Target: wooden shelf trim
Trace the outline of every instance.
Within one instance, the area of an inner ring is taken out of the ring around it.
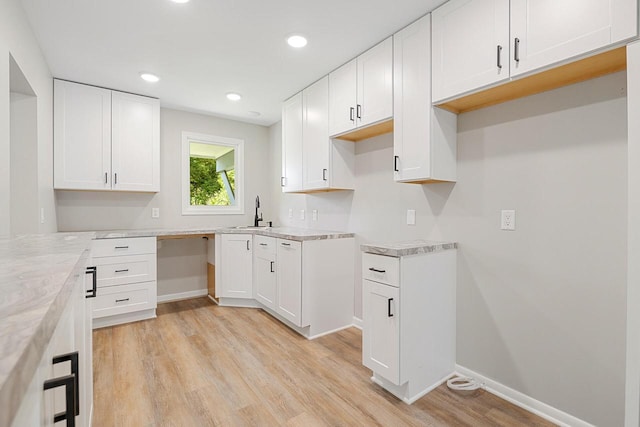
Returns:
[[[393,130],[393,120],[392,118],[385,121],[377,123],[367,127],[363,128],[359,128],[353,131],[340,135],[333,137],[333,139],[337,139],[346,140],[350,141],[355,142],[366,139],[376,136],[392,132]]]
[[[565,86],[620,71],[626,70],[626,47],[623,46],[545,71],[516,80],[437,105],[439,107],[457,114],[475,110]]]

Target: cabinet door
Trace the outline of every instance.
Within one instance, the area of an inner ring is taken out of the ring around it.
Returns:
[[[303,188],[306,190],[327,188],[329,184],[328,177],[330,141],[328,131],[328,117],[329,111],[328,106],[329,100],[328,77],[323,78],[303,91]]]
[[[112,93],[112,159],[113,189],[127,191],[156,192],[160,191],[160,138],[159,133],[160,107],[157,99],[117,92]]]
[[[218,236],[221,238],[220,257],[220,265],[216,266],[216,270],[220,272],[220,284],[216,283],[218,293],[216,297],[243,298],[253,299],[252,284],[252,273],[253,269],[252,250],[252,235],[246,234],[225,234]]]
[[[302,190],[302,149],[303,127],[303,97],[301,92],[284,102],[282,114],[282,180],[281,184],[283,192],[293,192]]]
[[[334,136],[352,130],[356,127],[357,78],[357,60],[354,59],[329,74],[329,135]]]
[[[399,288],[367,280],[363,280],[363,364],[379,375],[395,384],[399,384],[399,321]]]
[[[500,82],[509,78],[509,0],[451,0],[432,12],[432,29],[433,101],[437,102],[467,92]]]
[[[255,296],[257,301],[269,308],[275,310],[276,308],[277,289],[276,272],[276,258],[275,253],[276,239],[262,236],[255,236],[254,263]]]
[[[431,30],[430,15],[427,15],[394,35],[394,157],[394,177],[396,181],[421,179],[431,177],[430,135],[431,131],[431,81],[430,77],[431,69]]]
[[[364,53],[357,58],[357,103],[356,107],[357,127],[365,126],[393,117],[393,47],[392,38],[390,37]]]
[[[513,52],[511,56],[511,75],[515,76],[604,47],[612,43],[632,37],[636,35],[637,2],[625,0],[511,0],[511,40]],[[518,48],[514,47],[517,39]]]
[[[103,190],[111,188],[111,91],[103,89],[54,79],[54,189]]]
[[[278,290],[277,295],[277,312],[286,319],[298,326],[307,326],[302,324],[302,272],[301,268],[302,256],[302,247],[301,242],[277,239],[277,286]]]

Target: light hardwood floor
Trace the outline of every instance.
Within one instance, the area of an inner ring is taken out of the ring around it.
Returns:
[[[551,426],[548,422],[484,391],[464,396],[455,393],[442,386],[411,405],[406,405],[370,381],[371,372],[361,364],[361,331],[352,328],[311,341],[304,339],[261,310],[218,307],[205,298],[158,305],[158,319],[94,330],[94,426],[317,426]]]

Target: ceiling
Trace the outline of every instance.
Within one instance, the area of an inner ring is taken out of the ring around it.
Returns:
[[[162,106],[235,119],[269,126],[280,119],[281,102],[329,72],[441,4],[445,0],[194,0],[181,5],[167,0],[21,0],[54,77],[160,98]],[[306,47],[297,50],[286,44],[286,36],[303,33],[310,41]],[[156,74],[162,79],[154,85],[141,80],[139,74],[144,71]],[[225,99],[228,92],[239,92],[243,99],[235,102]],[[256,118],[251,111],[261,113]]]

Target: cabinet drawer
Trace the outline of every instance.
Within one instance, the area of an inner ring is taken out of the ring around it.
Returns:
[[[156,254],[156,237],[142,237],[140,238],[127,238],[103,239],[93,240],[91,257],[103,257],[129,255],[150,254]]]
[[[156,266],[157,262],[155,253],[142,255],[119,256],[94,258],[94,264],[97,268],[97,284],[98,288],[110,286],[146,282],[156,280]]]
[[[264,256],[268,254],[274,255],[276,251],[276,238],[264,236],[256,235],[254,238],[254,249],[256,256],[260,256],[261,254]]]
[[[399,287],[399,258],[367,253],[363,253],[362,264],[362,278],[381,283],[387,284],[392,286]]]
[[[156,281],[142,283],[104,287],[99,289],[96,297],[93,301],[93,319],[109,316],[149,309],[153,309],[157,307],[157,285]]]

